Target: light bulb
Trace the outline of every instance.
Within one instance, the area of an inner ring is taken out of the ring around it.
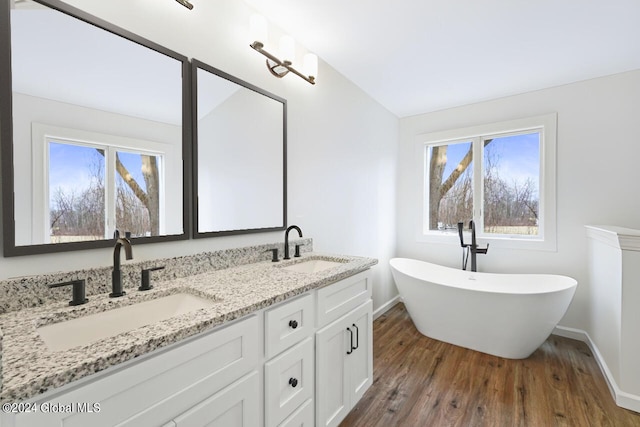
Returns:
[[[304,55],[303,62],[303,73],[308,77],[312,77],[316,78],[318,71],[318,56],[312,53],[308,53]]]
[[[280,38],[279,52],[281,59],[284,62],[292,63],[294,58],[295,52],[295,41],[291,36],[285,35]]]
[[[251,43],[258,42],[262,44],[262,47],[267,42],[268,34],[268,30],[267,23],[266,19],[262,16],[258,14],[255,14],[250,17],[250,33]]]

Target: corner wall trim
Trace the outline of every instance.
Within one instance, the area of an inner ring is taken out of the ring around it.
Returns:
[[[373,312],[373,320],[375,320],[394,306],[399,302],[400,302],[400,295],[396,296],[379,307]]]
[[[614,378],[598,348],[586,331],[568,327],[558,326],[554,328],[553,334],[564,337],[574,339],[585,342],[588,346],[593,354],[604,377],[616,404],[621,407],[627,409],[640,413],[640,396],[631,394],[620,390]]]

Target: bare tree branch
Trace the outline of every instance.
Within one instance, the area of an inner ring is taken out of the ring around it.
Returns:
[[[147,207],[149,202],[147,193],[144,191],[122,163],[118,155],[116,153],[116,169],[121,177],[128,185],[141,202]]]
[[[116,170],[121,177],[127,184],[131,189],[138,199],[146,206],[148,205],[148,198],[147,194],[140,186],[120,160],[119,156],[116,152]],[[103,150],[96,149],[104,158],[105,155]]]

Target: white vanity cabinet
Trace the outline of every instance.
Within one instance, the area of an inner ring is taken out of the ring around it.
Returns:
[[[372,353],[372,292],[371,273],[367,270],[270,309],[265,314],[265,344],[267,357],[272,357],[265,365],[265,427],[309,427],[339,424],[372,383],[373,372]]]
[[[254,410],[260,399],[258,382],[262,339],[260,318],[254,314],[242,320],[193,338],[165,350],[128,362],[110,372],[100,373],[37,399],[38,412],[20,414],[15,417],[14,427],[39,427],[47,425],[74,426],[122,426],[132,427],[168,425],[198,425],[192,421],[204,412],[201,407],[209,407],[216,401],[217,410],[229,409],[237,411],[238,401]],[[80,410],[78,403],[86,403],[91,410],[94,403],[99,405],[99,412]],[[3,419],[3,427],[13,424]],[[259,425],[253,422],[245,425]],[[227,426],[239,424],[221,424]]]
[[[95,426],[143,427],[148,426],[176,427],[195,426],[254,427],[305,427],[338,425],[372,383],[372,322],[371,273],[367,270],[317,290],[313,290],[253,313],[243,318],[92,375],[30,399],[41,407],[45,404],[64,408],[72,404],[73,410],[0,415],[0,427],[29,427],[55,425],[68,427]],[[78,404],[88,405],[80,411]]]
[[[318,307],[325,307],[324,313],[331,313],[327,318],[339,317],[317,331],[316,336],[316,426],[321,427],[338,425],[355,405],[373,382],[371,281],[369,273],[364,272],[338,283],[335,288],[329,287],[318,290]]]

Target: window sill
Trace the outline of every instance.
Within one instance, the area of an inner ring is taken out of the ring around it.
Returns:
[[[488,244],[493,248],[503,249],[530,250],[556,252],[557,246],[555,237],[546,239],[532,238],[523,238],[507,236],[508,237],[495,237],[477,236],[477,243],[480,247],[484,247]],[[416,242],[436,244],[443,244],[460,246],[459,236],[457,232],[447,231],[442,232],[420,233],[416,236]],[[465,243],[471,243],[471,234],[465,231],[464,236]]]

